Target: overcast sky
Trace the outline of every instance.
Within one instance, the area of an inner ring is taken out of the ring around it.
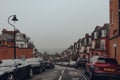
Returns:
[[[55,52],[59,52],[67,48],[80,38],[82,38],[85,34],[86,33],[91,33],[94,29],[96,25],[100,25],[101,27],[104,23],[108,23],[109,21],[109,0],[0,0],[0,30],[2,30],[4,28],[11,30],[13,30],[13,27],[8,24],[7,21],[8,17],[11,15],[16,14],[16,15],[19,20],[16,24],[15,22],[16,28],[17,28],[22,32],[29,36],[36,46],[40,51],[40,52],[47,51],[50,53]]]

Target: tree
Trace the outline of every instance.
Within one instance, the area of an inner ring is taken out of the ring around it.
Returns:
[[[42,55],[44,59],[45,60],[49,60],[50,56],[50,55],[46,50]]]
[[[60,55],[57,51],[54,55],[56,57],[60,57]]]

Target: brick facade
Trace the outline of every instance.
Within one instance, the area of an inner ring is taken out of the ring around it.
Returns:
[[[114,36],[118,35],[118,1],[120,0],[111,0],[110,5],[110,27],[111,25],[110,30],[110,38],[112,38]]]
[[[119,35],[120,31],[120,29],[119,25],[120,27],[119,22],[119,17],[120,19],[119,14],[119,7],[120,9],[119,5],[120,7],[119,0],[110,0],[110,30],[109,34],[110,32],[109,37],[110,35],[109,40],[109,45],[110,43],[109,48],[109,56],[113,58],[116,58],[119,63],[120,65],[120,33]],[[115,56],[116,54],[116,57]]]

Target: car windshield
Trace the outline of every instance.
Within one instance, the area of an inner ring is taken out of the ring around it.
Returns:
[[[100,56],[92,56],[94,57],[90,58],[90,62],[96,62],[99,57]]]
[[[118,64],[116,60],[115,59],[107,58],[98,58],[98,62],[103,63],[116,64]]]
[[[86,58],[78,58],[77,62],[78,61],[88,61],[88,59]]]

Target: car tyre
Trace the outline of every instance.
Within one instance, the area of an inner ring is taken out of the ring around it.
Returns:
[[[38,74],[39,73],[43,72],[42,71],[42,68],[40,66]]]
[[[29,77],[32,78],[33,76],[33,71],[31,67],[29,74]]]
[[[75,68],[78,69],[78,65],[76,63]]]
[[[15,78],[13,74],[11,73],[10,73],[7,78],[7,80],[15,80]]]
[[[88,75],[89,75],[87,71],[85,69],[85,73],[83,74]]]
[[[95,78],[92,68],[89,74],[90,76],[90,80],[95,80]]]

